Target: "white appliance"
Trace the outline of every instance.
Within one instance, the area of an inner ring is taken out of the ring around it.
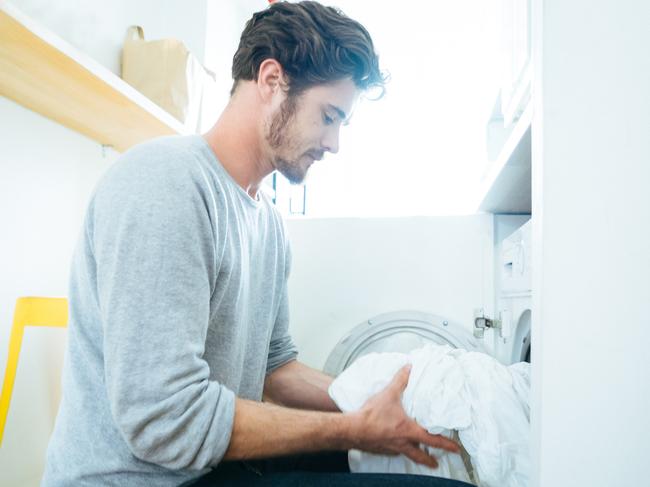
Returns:
[[[531,262],[532,249],[531,238],[531,220],[502,241],[499,263],[498,274],[499,283],[497,301],[497,311],[500,318],[500,327],[496,329],[494,348],[495,357],[504,364],[510,364],[522,361],[530,362],[532,293]]]
[[[355,327],[335,345],[324,366],[324,372],[335,377],[359,357],[372,352],[399,352],[406,353],[430,343],[444,344],[470,351],[478,351],[485,352],[483,345],[461,326],[438,316],[418,311],[397,311],[379,315],[365,321]]]
[[[506,365],[523,361],[530,362],[532,289],[531,268],[531,221],[529,220],[500,243],[496,266],[497,282],[497,320],[483,316],[483,310],[476,310],[474,336],[464,327],[439,316],[419,311],[397,311],[382,314],[369,319],[356,326],[335,345],[328,357],[324,367],[326,373],[336,376],[359,357],[371,352],[401,352],[405,353],[430,343],[445,344],[470,351],[489,352],[483,341],[490,336],[494,337],[494,357]],[[484,335],[486,329],[492,329],[492,335]]]

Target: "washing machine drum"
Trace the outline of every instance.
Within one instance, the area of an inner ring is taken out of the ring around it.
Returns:
[[[416,311],[402,311],[383,314],[369,319],[358,325],[347,335],[339,341],[330,354],[323,369],[328,375],[336,376],[361,356],[373,352],[399,352],[406,353],[431,343],[445,345],[472,351],[486,352],[481,344],[466,330],[460,326],[438,316]]]

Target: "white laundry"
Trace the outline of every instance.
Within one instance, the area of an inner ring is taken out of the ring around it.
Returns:
[[[429,450],[438,458],[439,467],[435,470],[416,463],[404,456],[386,456],[351,450],[349,457],[350,468],[354,472],[408,473],[435,476],[477,483],[481,487],[528,487],[530,471],[529,440],[530,429],[529,416],[530,364],[522,363],[506,367],[487,354],[466,351],[441,345],[427,345],[408,354],[396,353],[372,353],[359,358],[330,385],[329,394],[343,412],[359,410],[370,397],[384,389],[403,365],[412,364],[409,381],[402,398],[402,403],[406,413],[432,434],[440,434],[459,440],[469,456],[467,463],[460,455],[436,449]]]

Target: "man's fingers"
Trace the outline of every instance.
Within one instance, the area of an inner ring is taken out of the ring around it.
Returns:
[[[419,464],[425,465],[429,467],[434,469],[438,467],[438,463],[435,457],[432,456],[416,446],[409,445],[404,449],[403,454],[413,461]]]
[[[460,453],[460,446],[454,441],[441,435],[433,435],[429,433],[423,428],[417,425],[418,432],[416,435],[416,441],[431,447],[443,449],[455,453]]]
[[[405,389],[408,383],[409,378],[411,369],[411,364],[407,364],[400,369],[395,375],[388,387],[388,388],[402,393]]]

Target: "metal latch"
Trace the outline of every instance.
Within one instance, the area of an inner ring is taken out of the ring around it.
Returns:
[[[474,328],[473,333],[476,338],[484,338],[484,333],[486,328],[501,329],[501,320],[492,319],[485,316],[483,308],[478,308],[474,310]]]

